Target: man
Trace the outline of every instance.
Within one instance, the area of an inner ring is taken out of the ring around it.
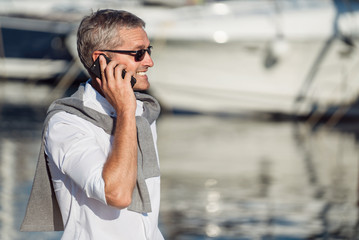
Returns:
[[[154,64],[150,56],[151,50],[150,42],[144,30],[145,24],[140,18],[126,11],[110,10],[100,10],[84,18],[79,26],[77,44],[79,57],[92,78],[86,84],[82,84],[79,89],[72,97],[58,100],[50,106],[43,134],[43,144],[32,191],[22,230],[58,230],[64,228],[63,239],[155,239],[163,239],[158,227],[158,218],[160,195],[160,181],[156,142],[156,120],[159,114],[159,105],[155,99],[148,95],[136,92],[148,89],[150,85],[146,73]],[[44,196],[44,182],[38,175],[51,175],[52,189],[56,196]],[[98,57],[100,62],[100,76],[96,77],[91,67]],[[61,223],[56,215],[58,206],[61,212]],[[131,77],[135,77],[136,81],[132,89]],[[43,171],[46,167],[44,156],[48,165],[48,171]],[[47,225],[33,228],[32,225]],[[104,55],[110,60],[108,64]]]

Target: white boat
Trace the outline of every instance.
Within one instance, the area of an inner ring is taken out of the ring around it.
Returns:
[[[359,87],[357,81],[359,57],[357,50],[353,45],[357,40],[359,22],[356,3],[351,1],[329,0],[252,0],[211,2],[199,5],[173,8],[141,6],[137,3],[121,5],[123,1],[112,1],[100,2],[85,0],[74,3],[69,2],[39,1],[35,4],[25,0],[0,3],[0,14],[16,15],[25,9],[28,16],[35,13],[45,19],[27,20],[5,16],[0,19],[1,27],[11,26],[25,28],[30,26],[44,32],[53,31],[63,34],[63,38],[55,37],[51,42],[51,47],[65,47],[71,56],[67,59],[50,59],[55,61],[46,61],[42,59],[26,58],[26,67],[16,72],[19,58],[6,57],[0,64],[0,75],[4,78],[18,74],[37,79],[59,76],[66,80],[62,90],[73,80],[82,68],[75,65],[72,60],[76,55],[74,39],[71,33],[83,15],[88,13],[90,8],[122,8],[141,16],[147,23],[146,30],[154,45],[153,55],[156,66],[150,73],[152,93],[160,100],[164,108],[207,113],[275,113],[295,115],[306,115],[316,109],[320,112],[326,112],[330,106],[346,106],[352,104],[357,98]],[[49,96],[54,96],[50,88]],[[67,74],[69,69],[74,71]]]
[[[155,48],[153,54],[157,68],[151,72],[151,91],[161,102],[165,108],[206,113],[276,113],[294,115],[308,115],[311,111],[326,112],[330,106],[346,106],[351,104],[357,99],[359,87],[358,77],[359,73],[359,57],[358,50],[355,46],[358,34],[358,4],[350,1],[310,0],[282,0],[278,1],[224,1],[195,6],[173,9],[166,21],[158,22],[147,30],[153,39]]]

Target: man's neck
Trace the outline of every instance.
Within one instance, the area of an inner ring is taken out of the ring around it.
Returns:
[[[95,79],[91,77],[90,84],[99,94],[105,98],[104,94],[101,89],[99,85],[96,80],[92,80]]]

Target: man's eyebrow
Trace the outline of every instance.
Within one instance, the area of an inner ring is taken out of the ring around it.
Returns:
[[[148,44],[148,46],[147,46],[143,44],[141,44],[136,46],[135,45],[135,49],[146,49],[152,44]]]

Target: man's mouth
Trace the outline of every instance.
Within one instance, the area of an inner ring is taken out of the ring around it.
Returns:
[[[145,76],[146,74],[146,72],[136,72],[137,75],[141,76]]]

